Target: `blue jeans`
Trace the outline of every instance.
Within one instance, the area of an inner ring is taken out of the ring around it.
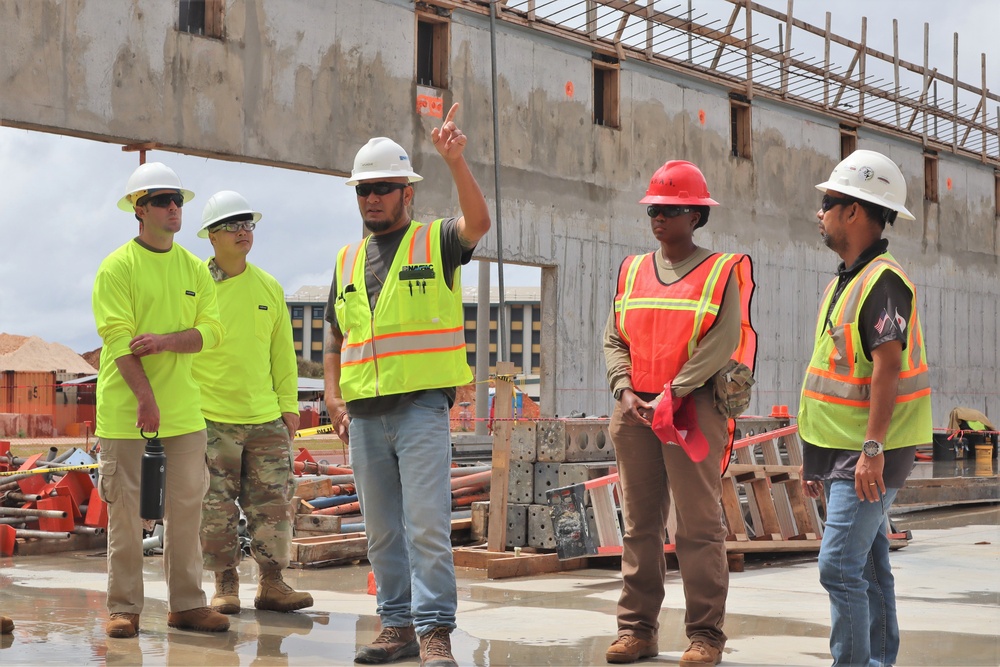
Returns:
[[[880,667],[892,665],[896,661],[899,645],[899,636],[893,578],[889,558],[888,524],[887,513],[899,489],[888,488],[881,502],[868,502],[857,497],[853,480],[825,480],[827,516],[819,558],[820,581],[829,594],[831,605],[831,629],[830,648],[835,667],[847,666]]]
[[[384,627],[414,625],[418,634],[424,634],[434,627],[442,626],[451,629],[456,626],[457,593],[451,539],[451,494],[450,481],[451,449],[448,399],[443,392],[433,390],[421,393],[413,400],[387,414],[375,417],[353,417],[350,424],[350,450],[368,541],[368,556],[374,572],[377,590],[377,611]]]

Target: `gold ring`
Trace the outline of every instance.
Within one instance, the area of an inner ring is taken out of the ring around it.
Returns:
[[[874,482],[871,483],[869,483],[869,485],[874,486],[878,485]]]

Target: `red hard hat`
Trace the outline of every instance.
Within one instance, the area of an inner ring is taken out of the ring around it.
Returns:
[[[671,205],[714,206],[720,204],[710,197],[706,180],[699,168],[691,162],[679,160],[673,160],[667,162],[655,172],[651,180],[645,197],[639,201],[643,204],[666,204]]]

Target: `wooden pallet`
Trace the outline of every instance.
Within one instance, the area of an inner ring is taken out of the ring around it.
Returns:
[[[726,545],[731,571],[741,571],[743,563],[742,555],[748,553],[818,552],[822,541],[823,525],[820,512],[822,499],[812,499],[803,492],[800,479],[801,452],[797,439],[797,427],[774,419],[757,419],[738,422],[750,432],[734,443],[735,462],[731,464],[723,477],[721,509],[728,529]],[[550,491],[549,495],[560,554],[565,558],[614,555],[622,554],[622,530],[617,488],[618,474],[613,474],[583,483]],[[586,523],[583,491],[589,491],[595,516],[596,536]],[[668,539],[663,550],[668,554],[675,552],[670,537],[676,531],[676,515],[672,502],[667,524]],[[892,533],[889,540],[894,549],[906,545],[906,535]]]

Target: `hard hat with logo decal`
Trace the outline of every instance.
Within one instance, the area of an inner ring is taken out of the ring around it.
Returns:
[[[895,212],[901,218],[908,220],[916,219],[905,207],[907,188],[900,169],[892,160],[880,153],[868,150],[856,150],[834,168],[828,180],[815,186],[820,191],[832,190],[844,195],[881,206]],[[891,219],[885,221],[892,223]]]
[[[253,222],[257,222],[263,217],[261,213],[253,210],[245,198],[235,191],[225,190],[212,195],[206,203],[202,215],[203,224],[197,235],[201,238],[209,238],[209,228],[227,219],[239,216],[243,218],[250,216]]]
[[[134,212],[134,206],[137,201],[151,192],[162,190],[175,190],[180,192],[186,203],[194,198],[194,192],[182,188],[180,180],[174,171],[162,163],[158,162],[149,162],[139,166],[128,179],[126,187],[126,194],[118,201],[118,207],[122,210],[128,212]]]
[[[410,184],[419,181],[423,178],[414,172],[406,151],[397,143],[386,137],[376,137],[369,140],[357,153],[354,162],[351,178],[346,184],[350,186],[355,186],[362,180],[401,177],[407,177]]]
[[[705,177],[699,168],[691,162],[680,160],[672,160],[667,162],[655,172],[650,181],[645,197],[639,201],[644,204],[662,204],[682,206],[715,206],[720,204],[710,197]]]

